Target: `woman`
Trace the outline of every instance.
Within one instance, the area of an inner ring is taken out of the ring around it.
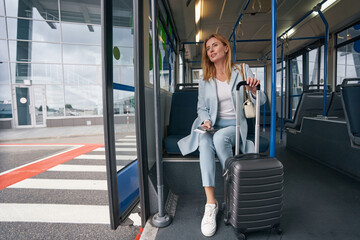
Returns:
[[[213,236],[216,231],[216,215],[218,211],[218,203],[215,198],[214,194],[215,180],[215,152],[224,170],[225,161],[229,158],[233,156],[233,148],[235,145],[235,133],[236,129],[235,112],[235,102],[236,86],[238,82],[243,81],[239,68],[233,64],[229,43],[226,38],[218,34],[213,34],[204,41],[202,57],[203,78],[199,83],[199,91],[197,111],[198,115],[193,124],[191,134],[178,142],[179,147],[183,155],[189,154],[198,148],[200,153],[200,165],[203,187],[204,187],[207,200],[204,216],[201,225],[201,231],[206,236]],[[243,111],[240,114],[240,137],[241,143],[240,148],[243,153],[254,152],[254,143],[246,139],[247,135],[247,124]],[[244,69],[247,80],[249,86],[245,86],[249,92],[251,101],[255,103],[256,93],[256,86],[259,84],[259,80],[255,79],[247,64]],[[200,126],[209,129],[220,129],[214,133],[200,133],[193,131]],[[259,98],[262,105],[265,101],[265,97],[262,91]],[[243,91],[240,91],[240,97],[243,103]]]

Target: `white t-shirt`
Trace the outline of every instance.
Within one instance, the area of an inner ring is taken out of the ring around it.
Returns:
[[[232,100],[231,96],[231,92],[230,85],[225,81],[223,82],[216,79],[217,90],[218,104],[218,110],[217,115],[219,118],[226,119],[235,119],[235,111]]]

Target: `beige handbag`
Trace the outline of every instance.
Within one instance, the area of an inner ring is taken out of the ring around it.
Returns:
[[[255,105],[251,102],[250,97],[244,86],[244,101],[243,106],[244,114],[246,118],[255,118],[256,114],[256,112]],[[240,65],[241,69],[241,74],[244,81],[246,81],[245,68],[245,63],[243,63]]]

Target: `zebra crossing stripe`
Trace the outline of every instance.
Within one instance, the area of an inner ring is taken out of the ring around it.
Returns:
[[[46,179],[30,178],[14,184],[8,187],[9,188],[33,189],[50,189],[73,190],[107,190],[107,180],[91,180],[75,179],[77,180],[71,179]]]
[[[106,158],[106,156],[104,155],[97,155],[85,154],[74,158],[76,159],[80,159],[97,160],[105,160]],[[137,156],[135,155],[116,155],[116,160],[133,160],[137,158]]]
[[[124,147],[120,148],[116,148],[116,151],[129,151],[136,152],[137,149],[135,148],[129,148]],[[94,152],[105,152],[105,148],[99,148],[94,150],[92,151]]]
[[[0,222],[35,222],[58,223],[70,223],[93,224],[110,224],[109,210],[109,206],[99,205],[85,205],[51,204],[27,204],[5,203],[0,203]]]
[[[60,164],[48,170],[48,171],[52,171],[69,172],[106,172],[106,166],[100,165],[82,165],[64,164]]]
[[[136,142],[119,142],[121,143],[117,142],[114,144],[117,146],[136,146]]]
[[[100,165],[83,165],[65,164],[60,164],[48,170],[49,171],[68,172],[106,172],[106,166]],[[117,165],[117,171],[121,170],[124,166],[119,165],[118,167]]]
[[[121,138],[116,140],[118,142],[136,142],[136,139],[126,138]]]

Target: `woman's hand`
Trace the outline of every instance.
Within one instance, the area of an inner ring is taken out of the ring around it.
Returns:
[[[256,86],[260,84],[260,80],[256,79],[257,78],[252,78],[248,77],[247,80],[247,84],[249,85],[246,85],[247,90],[252,92],[253,95],[256,95]]]
[[[211,122],[208,120],[207,120],[203,123],[205,124],[200,125],[203,127],[207,129],[211,129]]]

